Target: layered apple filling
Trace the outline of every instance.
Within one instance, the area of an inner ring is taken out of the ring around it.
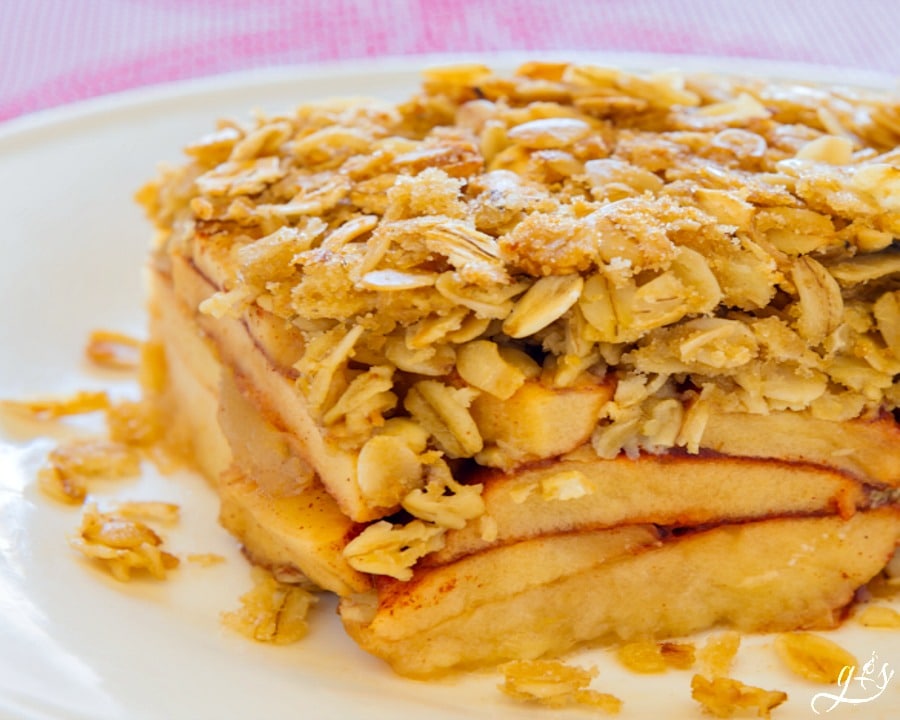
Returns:
[[[559,653],[587,641],[683,635],[720,624],[755,631],[833,625],[861,586],[883,570],[900,538],[900,248],[900,104],[875,92],[676,73],[637,74],[607,67],[531,62],[504,76],[478,65],[427,70],[419,93],[399,105],[364,98],[323,101],[245,124],[229,121],[186,148],[187,163],[165,170],[138,195],[159,232],[151,259],[151,335],[165,349],[169,382],[159,401],[170,423],[170,436],[213,482],[222,500],[221,522],[238,537],[253,561],[341,596],[341,616],[353,638],[406,674],[430,675],[447,669]]]

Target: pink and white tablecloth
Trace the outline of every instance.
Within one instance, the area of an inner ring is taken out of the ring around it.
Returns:
[[[266,66],[395,55],[523,50],[532,51],[630,51],[762,58],[841,66],[900,75],[900,2],[896,0],[0,0],[0,120],[78,100],[148,84]]]

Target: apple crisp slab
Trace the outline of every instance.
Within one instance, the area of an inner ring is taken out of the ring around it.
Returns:
[[[187,162],[165,170],[138,194],[158,233],[150,259],[151,338],[164,350],[168,378],[156,400],[167,418],[168,438],[208,476],[221,498],[221,522],[239,539],[251,561],[340,596],[340,618],[357,642],[404,674],[428,676],[454,669],[558,654],[585,642],[679,636],[720,625],[750,632],[834,626],[860,587],[884,570],[900,538],[900,250],[900,102],[880,93],[677,72],[645,74],[588,65],[532,62],[505,76],[477,64],[428,69],[419,93],[399,105],[366,98],[326,100],[243,124],[227,120],[186,148]]]

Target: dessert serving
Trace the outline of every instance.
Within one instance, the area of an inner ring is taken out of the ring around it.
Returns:
[[[405,675],[429,676],[460,668],[557,655],[583,643],[681,636],[717,626],[757,632],[834,626],[859,589],[884,570],[900,538],[900,250],[900,102],[878,93],[675,72],[638,74],[597,66],[534,62],[502,76],[479,64],[430,69],[418,94],[398,105],[367,98],[325,100],[244,124],[228,121],[187,147],[188,162],[165,170],[138,195],[159,233],[150,260],[151,339],[165,352],[166,381],[156,399],[167,420],[168,440],[204,472],[221,497],[221,523],[240,540],[249,559],[277,576],[338,594],[341,620],[355,641]]]

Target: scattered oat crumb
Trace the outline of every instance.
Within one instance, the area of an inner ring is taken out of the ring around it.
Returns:
[[[88,342],[85,348],[85,354],[88,360],[98,367],[121,370],[133,370],[138,368],[140,361],[142,341],[122,333],[106,330],[95,330],[89,335]]]
[[[837,682],[844,667],[860,665],[852,654],[830,639],[809,632],[792,632],[782,634],[775,638],[774,646],[778,655],[789,669],[797,675],[811,681],[830,684]]]
[[[698,674],[692,678],[691,686],[692,698],[701,704],[705,711],[717,717],[727,718],[732,716],[741,709],[756,709],[758,717],[769,718],[772,709],[786,701],[788,697],[786,693],[779,691],[771,691],[747,685],[735,679],[724,677],[710,679]]]
[[[505,694],[516,699],[556,708],[572,705],[583,705],[600,709],[612,714],[619,713],[623,701],[612,695],[593,690],[587,687],[597,674],[596,668],[586,669],[569,665],[556,660],[533,660],[531,661],[514,661],[505,664],[500,668],[504,676],[504,681],[499,687]]]
[[[225,557],[215,553],[192,553],[187,556],[187,560],[192,563],[197,564],[203,567],[209,567],[220,564],[225,562]]]
[[[112,440],[136,447],[145,448],[151,447],[163,437],[163,427],[158,408],[154,402],[147,400],[139,401],[123,401],[110,406],[106,411],[106,420],[109,436]]]
[[[867,627],[896,629],[900,629],[900,612],[887,606],[869,605],[862,609],[856,614],[855,618],[857,622]]]
[[[697,658],[701,665],[704,675],[711,677],[725,676],[729,673],[741,643],[741,637],[739,633],[732,631],[728,631],[709,637],[702,648],[697,652]]]
[[[130,580],[134,572],[145,571],[157,579],[166,579],[167,571],[179,566],[178,558],[162,549],[163,539],[144,523],[114,512],[100,512],[95,504],[91,503],[85,506],[78,535],[70,539],[70,545],[81,552],[87,557],[97,561],[117,580],[125,582]]]
[[[83,503],[87,493],[87,483],[84,477],[76,475],[68,475],[62,472],[48,459],[47,463],[38,470],[36,481],[37,487],[46,496],[60,502],[71,505],[79,505]]]
[[[140,457],[133,449],[121,443],[104,440],[80,440],[58,446],[49,452],[46,462],[37,474],[37,484],[40,490],[49,497],[68,504],[82,504],[89,489],[89,481],[96,479],[115,479],[137,475],[140,469]]]
[[[243,635],[259,642],[278,644],[288,644],[302,639],[308,632],[307,615],[311,607],[318,600],[314,594],[303,588],[278,582],[269,572],[260,568],[253,568],[255,587],[240,597],[241,607],[236,610],[222,613],[221,619],[225,626]]]
[[[110,404],[109,397],[105,391],[80,391],[66,397],[48,398],[29,400],[0,400],[0,408],[16,413],[43,420],[50,420],[73,415],[84,414],[107,409]]]
[[[618,714],[622,706],[622,700],[614,695],[608,693],[604,693],[590,689],[583,689],[575,692],[573,698],[574,702],[579,705],[595,708],[602,710],[609,714]]]
[[[534,660],[530,661],[513,661],[505,664],[501,667],[504,677],[503,691],[513,697],[535,701],[548,705],[557,706],[566,704],[575,691],[586,688],[597,674],[596,668],[586,669],[573,666],[554,660]]]
[[[180,508],[177,504],[158,501],[121,501],[110,507],[108,511],[122,516],[128,519],[139,520],[147,520],[168,523],[175,523],[179,518]]]
[[[671,668],[678,669],[687,669],[693,666],[695,658],[694,645],[687,643],[639,641],[620,645],[617,651],[617,657],[621,664],[633,672],[645,674],[661,673]]]

